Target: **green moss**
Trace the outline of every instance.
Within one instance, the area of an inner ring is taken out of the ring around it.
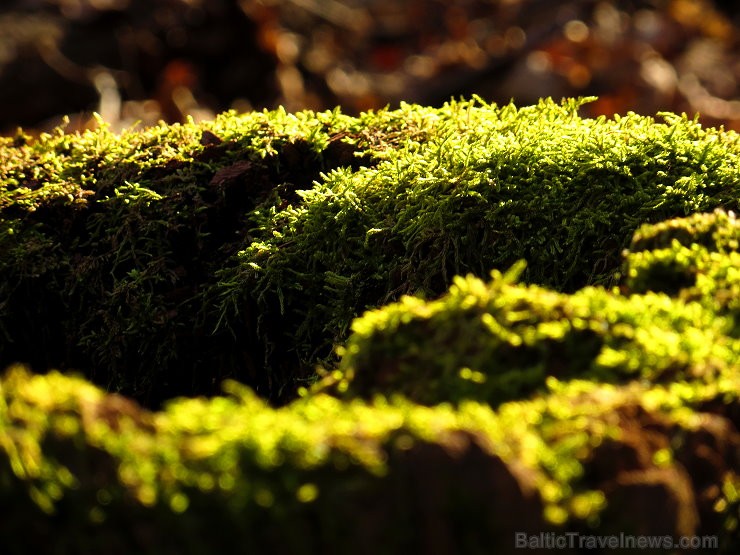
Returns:
[[[547,100],[528,108],[490,106],[479,101],[451,103],[439,109],[404,106],[393,115],[414,123],[423,133],[409,136],[394,149],[380,154],[381,164],[357,171],[337,170],[323,177],[292,209],[264,214],[263,234],[239,254],[239,264],[223,272],[224,279],[231,287],[234,307],[255,296],[263,318],[259,328],[265,343],[273,347],[275,367],[285,355],[285,345],[296,353],[284,366],[308,365],[330,354],[332,344],[346,339],[351,320],[369,307],[384,305],[406,293],[430,297],[444,293],[454,275],[487,276],[492,267],[503,271],[521,257],[529,262],[523,280],[568,292],[587,284],[615,284],[622,251],[640,224],[737,203],[737,135],[705,129],[684,118],[665,115],[666,124],[633,114],[623,118],[587,120],[577,116],[579,101],[566,101],[561,106]]]
[[[353,317],[412,292],[429,298],[444,293],[455,275],[487,276],[491,269],[504,270],[523,257],[529,263],[522,280],[568,292],[587,284],[615,284],[621,253],[640,224],[718,207],[737,208],[738,135],[702,127],[687,118],[664,114],[662,124],[641,115],[583,120],[577,110],[585,100],[543,101],[534,107],[494,106],[477,99],[431,108],[413,105],[351,117],[333,112],[225,114],[211,122],[157,127],[114,134],[104,127],[80,134],[53,133],[34,141],[6,139],[0,147],[0,290],[0,330],[6,340],[0,348],[0,365],[21,359],[38,367],[84,368],[96,382],[154,405],[172,394],[212,393],[224,377],[239,378],[276,401],[293,397],[297,383],[312,378],[316,362],[334,360],[333,345],[346,340]]]
[[[325,395],[309,396],[277,410],[269,407],[248,389],[231,382],[228,397],[172,401],[164,411],[152,414],[119,397],[107,395],[82,380],[55,373],[35,377],[16,367],[0,381],[0,499],[13,499],[17,510],[4,518],[4,544],[11,554],[58,536],[65,538],[60,554],[108,545],[139,552],[209,552],[227,542],[240,553],[259,552],[314,553],[349,549],[360,536],[371,550],[391,553],[424,549],[426,526],[438,526],[446,538],[476,554],[499,544],[506,551],[514,530],[605,531],[615,522],[598,520],[616,494],[605,495],[624,472],[651,472],[691,465],[698,441],[719,455],[725,438],[717,433],[720,417],[702,412],[736,409],[740,390],[737,372],[725,372],[712,383],[613,386],[584,381],[560,382],[550,378],[545,396],[505,404],[496,409],[470,400],[454,410],[451,406],[422,407],[402,399],[344,402]],[[700,503],[721,506],[720,515],[734,515],[737,498],[715,495]],[[713,474],[703,471],[701,479],[716,484],[733,477],[731,460]],[[693,533],[661,512],[662,523],[642,522],[645,527],[676,526],[675,531]],[[693,497],[685,510],[704,510]]]
[[[430,108],[411,105],[349,117],[335,112],[224,114],[212,122],[158,127],[115,135],[106,130],[0,140],[0,368],[17,359],[49,373],[41,376],[17,365],[0,377],[0,500],[3,553],[42,551],[53,543],[56,553],[322,553],[511,552],[514,532],[671,535],[718,534],[721,552],[733,553],[740,544],[739,414],[738,226],[732,211],[738,207],[738,136],[673,115],[580,119],[581,100],[545,101],[528,108],[491,106],[477,99]],[[111,391],[121,391],[151,405],[182,394],[214,394],[223,378],[227,380],[223,396],[172,399],[154,413]],[[315,364],[325,362],[322,380],[310,388]],[[87,379],[64,375],[69,368],[82,368]]]
[[[684,219],[678,219],[640,228],[635,234],[625,261],[625,290],[637,293],[648,291],[663,291],[681,300],[699,302],[719,315],[729,317],[732,322],[731,336],[740,337],[740,249],[740,225],[732,212],[716,211],[714,213],[696,214]]]
[[[310,186],[312,176],[337,164],[353,165],[361,162],[347,142],[349,118],[337,113],[290,115],[280,111],[242,116],[227,114],[204,126],[190,124],[159,127],[113,135],[105,127],[79,135],[58,132],[28,144],[4,143],[0,149],[0,287],[0,328],[6,340],[0,350],[1,364],[23,359],[41,370],[53,366],[85,368],[97,382],[153,403],[175,394],[216,391],[223,376],[238,376],[258,386],[270,380],[261,372],[250,377],[263,349],[249,333],[255,316],[214,334],[222,310],[216,276],[236,252],[250,242],[253,220],[246,214],[257,205],[279,206],[300,186]]]
[[[319,388],[328,386],[346,397],[399,393],[424,404],[475,399],[494,404],[526,396],[543,388],[548,377],[616,382],[646,380],[655,383],[697,379],[711,381],[724,369],[735,368],[740,354],[740,343],[727,335],[733,324],[697,302],[682,302],[658,293],[625,296],[599,288],[585,288],[569,296],[535,286],[516,285],[514,271],[505,276],[495,271],[489,284],[472,276],[455,278],[449,292],[433,302],[405,296],[401,301],[370,312],[354,321],[338,372],[329,373]]]

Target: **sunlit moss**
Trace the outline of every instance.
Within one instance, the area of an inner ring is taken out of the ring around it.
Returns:
[[[392,481],[401,468],[396,453],[408,453],[431,443],[460,456],[462,432],[487,456],[527,470],[542,502],[542,517],[552,525],[566,528],[577,521],[598,527],[599,515],[608,505],[608,498],[588,478],[595,450],[605,443],[622,441],[622,417],[638,408],[666,423],[662,433],[679,437],[704,424],[696,408],[717,401],[735,407],[740,389],[740,377],[735,368],[720,368],[724,381],[651,385],[635,382],[620,386],[585,380],[547,380],[547,392],[531,399],[506,402],[494,410],[487,404],[469,400],[458,405],[419,406],[401,397],[343,401],[323,394],[309,395],[283,408],[270,408],[240,386],[228,385],[235,396],[177,401],[153,416],[140,409],[127,409],[128,427],[120,427],[110,398],[75,379],[58,375],[34,376],[18,368],[0,380],[3,406],[15,406],[13,425],[6,418],[0,428],[0,460],[16,461],[11,482],[0,483],[0,493],[11,484],[22,489],[43,512],[53,512],[61,500],[71,496],[102,525],[112,522],[107,515],[131,496],[156,519],[168,513],[185,514],[219,498],[225,504],[220,510],[281,515],[292,506],[331,510],[334,493],[343,484],[371,495],[380,479]],[[116,471],[108,474],[104,490],[74,462],[85,458],[94,467],[106,459],[91,458],[91,448],[108,454]],[[714,507],[730,519],[737,504],[731,482],[727,482],[723,501]],[[663,467],[678,464],[671,452],[655,449],[648,463]],[[39,395],[48,379],[56,386],[50,397]],[[85,416],[92,410],[105,417],[94,424]],[[78,426],[63,424],[71,418],[78,420]],[[106,507],[103,514],[94,507]]]
[[[663,114],[657,119],[634,114],[592,119],[579,117],[579,107],[590,99],[542,100],[533,106],[495,105],[476,98],[433,108],[409,104],[350,117],[340,111],[288,113],[284,110],[222,114],[211,122],[162,125],[115,134],[103,124],[96,130],[72,135],[59,130],[22,145],[6,142],[0,146],[0,272],[5,277],[0,286],[0,335],[16,340],[18,354],[2,343],[0,361],[44,357],[42,364],[61,364],[69,353],[102,384],[157,404],[174,382],[187,394],[209,393],[221,379],[251,373],[261,393],[290,399],[312,377],[316,363],[336,364],[333,347],[347,340],[354,317],[411,293],[431,299],[447,290],[456,274],[487,278],[491,269],[505,270],[520,259],[528,260],[521,281],[570,292],[586,284],[617,284],[622,252],[640,225],[718,208],[737,209],[738,142],[736,133],[704,128],[685,117]],[[699,279],[697,289],[716,292],[714,302],[732,309],[734,289]],[[692,257],[670,255],[665,261],[681,280]],[[232,339],[250,329],[246,355]],[[722,284],[734,282],[732,265],[723,263]],[[524,346],[532,339],[527,333],[509,339]],[[557,324],[547,331],[554,336],[569,332]],[[50,320],[28,317],[53,310]],[[463,304],[476,302],[476,291]],[[583,324],[576,314],[572,326]]]
[[[486,523],[506,521],[486,487],[513,484],[501,510],[530,502],[529,518],[555,530],[601,531],[621,467],[683,471],[694,445],[717,472],[691,498],[720,512],[721,534],[729,545],[738,525],[738,479],[725,454],[738,446],[730,431],[740,392],[740,270],[738,225],[731,210],[738,208],[739,136],[674,115],[583,119],[577,114],[584,100],[542,101],[533,107],[497,106],[475,99],[432,108],[410,105],[351,117],[332,112],[224,114],[212,121],[112,133],[106,127],[72,136],[59,131],[26,145],[0,144],[0,339],[0,362],[21,342],[42,366],[69,355],[109,388],[144,398],[175,383],[193,393],[209,392],[223,378],[248,377],[261,395],[293,401],[275,408],[248,386],[227,379],[222,396],[171,399],[156,413],[60,371],[37,376],[18,365],[0,377],[0,500],[18,507],[3,523],[25,540],[42,530],[57,531],[73,543],[101,530],[103,539],[125,538],[123,522],[153,545],[115,548],[122,552],[164,552],[158,533],[192,553],[212,552],[222,536],[247,552],[314,553],[331,544],[338,553],[352,550],[346,530],[364,532],[395,553],[431,501],[453,512],[438,521],[455,528],[467,542],[487,534],[484,552],[511,543]]]
[[[733,323],[699,299],[681,300],[656,292],[625,296],[592,286],[568,295],[535,286],[519,285],[495,271],[488,283],[472,276],[456,279],[446,294],[429,302],[411,296],[367,313],[353,322],[351,335],[344,350],[339,372],[327,373],[315,389],[334,391],[343,398],[399,393],[426,404],[477,398],[494,404],[540,392],[552,376],[565,380],[577,378],[609,382],[626,382],[637,379],[653,382],[672,382],[697,379],[711,381],[725,369],[733,368],[740,355],[740,343],[732,337]]]

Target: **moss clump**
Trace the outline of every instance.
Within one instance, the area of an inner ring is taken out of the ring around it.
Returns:
[[[293,371],[298,363],[309,376],[313,362],[329,356],[333,344],[345,341],[351,320],[369,307],[381,306],[406,294],[433,297],[443,294],[454,275],[487,276],[492,267],[503,271],[519,259],[528,260],[523,280],[567,293],[587,284],[614,284],[622,251],[639,225],[721,206],[732,208],[738,204],[738,163],[737,134],[705,129],[685,118],[664,114],[664,124],[635,114],[613,120],[580,118],[577,113],[581,101],[567,101],[560,105],[547,100],[529,108],[499,107],[477,102],[452,102],[439,109],[404,106],[397,112],[364,115],[360,121],[377,123],[377,116],[414,123],[416,132],[405,136],[394,149],[377,153],[379,164],[356,171],[338,169],[323,177],[312,189],[300,193],[302,201],[288,210],[264,213],[263,234],[238,255],[238,263],[221,274],[234,308],[255,297],[262,317],[259,328],[268,352],[268,365]]]
[[[530,395],[543,388],[548,377],[615,382],[645,380],[655,383],[697,379],[712,382],[719,372],[736,367],[740,354],[740,342],[727,335],[733,324],[700,303],[674,300],[661,293],[625,296],[599,288],[585,288],[569,296],[536,286],[515,285],[511,271],[506,277],[495,271],[488,284],[474,277],[456,277],[448,293],[433,302],[411,297],[368,313],[354,321],[339,370],[328,375],[320,387],[329,387],[347,397],[399,393],[419,403],[432,404],[476,399],[493,404]]]
[[[83,368],[96,382],[153,405],[172,394],[213,393],[223,378],[238,378],[275,401],[294,397],[297,382],[312,378],[316,362],[331,359],[333,346],[346,340],[352,319],[368,308],[377,307],[411,293],[429,297],[442,295],[455,275],[487,276],[491,269],[505,270],[522,257],[529,262],[522,281],[569,293],[586,284],[613,284],[619,269],[620,253],[641,224],[721,207],[737,209],[739,163],[736,133],[703,129],[694,121],[665,113],[662,123],[640,115],[585,120],[577,115],[583,100],[549,101],[531,107],[495,106],[473,99],[430,108],[412,105],[351,117],[335,112],[225,114],[212,122],[158,127],[114,135],[104,128],[73,136],[60,131],[34,141],[5,139],[0,146],[0,330],[0,366],[19,359],[38,368]]]
[[[567,383],[550,378],[545,395],[501,405],[497,410],[472,400],[459,406],[422,407],[401,399],[345,402],[325,395],[309,396],[280,409],[270,408],[250,391],[231,382],[227,397],[175,401],[156,414],[114,395],[107,395],[80,379],[55,373],[36,377],[17,367],[0,380],[0,498],[15,509],[3,519],[3,546],[8,554],[43,548],[54,538],[57,554],[106,549],[116,552],[161,553],[210,553],[223,547],[239,553],[343,553],[360,545],[366,553],[424,552],[435,544],[439,553],[486,553],[493,547],[512,553],[513,531],[648,534],[718,534],[725,549],[733,539],[732,517],[737,510],[737,408],[739,385],[737,371],[723,371],[713,383],[632,384],[617,386],[577,380]]]
[[[16,365],[0,377],[0,507],[4,507],[0,532],[4,553],[45,552],[52,543],[56,553],[313,553],[457,553],[514,552],[515,532],[692,536],[717,536],[718,543],[699,552],[735,553],[740,543],[740,348],[737,319],[737,224],[733,215],[720,210],[638,227],[623,265],[609,262],[595,284],[572,292],[551,261],[546,278],[544,257],[481,277],[446,277],[458,266],[508,263],[533,236],[521,235],[518,247],[495,259],[492,243],[464,250],[455,180],[445,190],[417,191],[423,172],[409,180],[405,197],[384,174],[411,140],[434,142],[429,126],[445,119],[412,120],[419,108],[398,111],[364,116],[379,126],[362,132],[337,113],[313,116],[251,115],[240,121],[229,115],[187,140],[196,127],[165,128],[116,137],[98,145],[107,154],[94,162],[67,161],[81,188],[54,182],[42,149],[77,141],[48,157],[88,151],[105,133],[47,137],[35,146],[8,146],[5,174],[38,167],[50,188],[6,186],[0,240],[5,300],[0,306],[0,324],[9,341],[0,350],[6,359],[40,350],[39,366],[68,355],[68,365],[87,360],[112,386],[151,394],[155,385],[202,391],[203,382],[234,374],[269,392],[291,387],[307,373],[298,366],[323,357],[325,346],[345,338],[352,313],[410,290],[440,297],[407,296],[354,320],[337,369],[329,367],[322,381],[279,409],[236,381],[226,381],[224,396],[171,400],[157,413],[77,378],[54,371],[42,376]],[[312,164],[333,164],[359,149],[376,168],[336,170],[300,193],[289,170],[308,156]],[[406,223],[432,226],[425,211],[436,204],[456,215],[437,237],[426,227],[401,243],[404,208],[418,210]],[[719,175],[735,163],[732,135],[692,135],[708,157],[721,143],[729,156]],[[665,202],[733,205],[734,182],[728,179],[713,198],[669,196]],[[170,162],[130,160],[168,141],[192,144],[193,155],[167,150]],[[490,198],[484,204],[498,215],[489,221],[483,208],[468,226],[501,224],[508,213]],[[637,222],[654,217],[648,209],[638,219],[609,222],[613,241]],[[583,263],[608,244],[596,241],[568,254]],[[460,241],[457,250],[413,250],[445,239]],[[660,129],[700,131],[689,121],[676,120]],[[595,125],[571,115],[559,130]],[[544,102],[534,113],[565,114],[564,108]],[[140,176],[115,186],[115,170]],[[396,259],[415,264],[393,279]],[[389,227],[362,231],[377,218],[387,218]],[[398,193],[397,212],[381,191]],[[366,272],[347,280],[346,267]],[[121,148],[147,136],[149,144]],[[422,143],[404,154],[428,152]]]
[[[687,218],[671,220],[651,226],[643,226],[635,233],[625,261],[625,285],[627,291],[638,293],[646,291],[662,291],[680,300],[698,302],[719,315],[730,318],[732,323],[730,333],[734,338],[740,336],[740,225],[733,212],[716,211],[710,214],[696,214]]]
[[[717,536],[719,544],[703,551],[734,553],[740,543],[740,365],[738,310],[738,225],[731,211],[738,204],[738,137],[732,133],[702,129],[693,121],[665,114],[665,124],[640,116],[586,121],[577,116],[580,100],[520,109],[475,102],[450,103],[438,109],[409,106],[350,118],[338,113],[224,115],[215,121],[111,134],[104,129],[79,135],[56,133],[34,142],[6,140],[0,149],[0,366],[18,358],[42,369],[79,367],[110,391],[56,371],[37,376],[17,365],[0,377],[0,509],[2,553],[44,552],[181,553],[467,553],[514,552],[515,532]],[[151,404],[178,394],[211,393],[223,377],[238,378],[257,390],[227,380],[223,396],[170,400],[153,412],[109,390],[120,390]],[[323,380],[277,409],[269,401],[290,399],[318,360],[328,360]]]
[[[21,359],[42,370],[51,366],[86,369],[97,382],[151,404],[180,393],[213,393],[223,377],[237,377],[263,388],[269,380],[261,370],[262,348],[251,332],[257,316],[247,313],[240,323],[214,333],[221,313],[216,274],[224,270],[235,253],[252,241],[255,222],[248,214],[257,206],[265,211],[295,200],[295,188],[310,187],[311,180],[337,165],[351,167],[370,162],[361,158],[363,151],[348,144],[352,120],[336,112],[322,114],[273,112],[240,116],[227,114],[208,124],[164,126],[114,135],[103,128],[76,136],[58,132],[27,144],[5,140],[0,147],[0,286],[0,337],[0,365]]]

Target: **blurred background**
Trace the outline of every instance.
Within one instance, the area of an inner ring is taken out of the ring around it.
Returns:
[[[600,100],[585,107],[588,115],[636,112],[651,115],[663,110],[700,114],[703,124],[740,130],[740,3],[736,0],[571,1],[531,0],[4,0],[0,4],[0,134],[14,134],[19,126],[31,132],[49,131],[69,115],[68,131],[97,126],[92,112],[98,112],[115,130],[165,121],[202,120],[228,109],[242,111],[282,106],[291,111],[307,108],[321,110],[341,106],[349,114],[406,101],[438,106],[452,97],[479,95],[490,102],[531,104],[541,97],[596,95]]]

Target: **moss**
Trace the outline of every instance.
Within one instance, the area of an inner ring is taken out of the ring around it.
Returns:
[[[315,360],[330,358],[332,344],[345,341],[351,320],[367,308],[380,306],[409,293],[432,298],[445,292],[454,275],[487,276],[492,267],[503,271],[522,258],[529,262],[522,280],[569,293],[586,284],[616,284],[621,252],[639,225],[721,206],[734,207],[737,203],[737,135],[704,129],[690,120],[665,114],[665,123],[632,114],[623,118],[587,120],[577,116],[579,101],[567,101],[560,105],[547,100],[528,108],[490,106],[477,101],[449,103],[439,110],[406,105],[392,115],[412,122],[424,133],[409,136],[394,149],[381,153],[379,165],[354,171],[339,169],[323,177],[292,209],[264,215],[264,234],[239,254],[239,263],[222,274],[230,285],[235,308],[254,297],[263,316],[259,330],[270,350],[267,364],[293,371],[297,364],[305,367],[300,376],[310,375]]]
[[[19,367],[7,373],[0,384],[0,498],[22,500],[3,524],[21,544],[4,543],[10,554],[58,535],[65,538],[60,554],[109,541],[116,551],[201,553],[228,543],[239,552],[315,553],[321,550],[341,553],[361,536],[366,552],[422,551],[435,536],[452,550],[464,544],[475,554],[498,544],[507,552],[513,530],[608,531],[624,513],[599,521],[599,515],[621,497],[611,489],[627,476],[645,475],[645,485],[634,484],[636,494],[648,491],[655,471],[681,473],[699,452],[712,453],[722,465],[691,474],[700,488],[716,487],[710,500],[691,496],[676,509],[672,498],[654,500],[655,513],[642,520],[642,533],[698,533],[700,522],[669,517],[672,510],[715,516],[712,533],[722,533],[722,520],[706,506],[724,506],[719,515],[732,515],[738,499],[723,500],[717,485],[731,478],[738,438],[727,418],[702,412],[702,406],[737,406],[738,372],[726,372],[713,383],[613,386],[584,381],[560,382],[551,378],[546,394],[535,399],[502,404],[497,410],[470,400],[456,409],[445,405],[428,408],[404,400],[342,401],[323,395],[310,396],[279,409],[270,408],[244,387],[231,383],[229,396],[175,401],[159,413],[150,413],[115,395],[106,395],[82,380],[55,373],[36,377]],[[664,485],[671,491],[686,481],[668,476]]]
[[[736,367],[740,346],[729,334],[733,324],[698,302],[682,302],[658,293],[625,296],[599,288],[585,288],[569,296],[536,286],[512,284],[516,271],[504,276],[495,271],[488,284],[472,276],[455,278],[449,292],[433,302],[407,296],[399,302],[367,313],[354,321],[338,372],[329,373],[319,388],[327,387],[347,397],[400,393],[417,402],[431,404],[477,399],[493,404],[530,395],[543,388],[548,377],[614,382],[647,380],[653,383],[699,379],[711,382],[721,370]]]
[[[249,333],[255,317],[215,334],[220,310],[217,275],[236,252],[251,240],[253,221],[246,214],[257,205],[278,206],[295,197],[294,189],[309,185],[319,172],[340,164],[351,167],[366,163],[345,140],[349,136],[348,119],[338,113],[289,115],[279,112],[244,116],[224,115],[207,126],[173,125],[113,135],[104,128],[79,135],[56,133],[29,144],[5,143],[0,150],[0,268],[4,276],[0,288],[4,301],[0,308],[0,329],[7,340],[0,349],[0,363],[22,360],[41,370],[54,366],[88,369],[89,375],[110,389],[120,390],[152,404],[177,393],[215,392],[222,377],[237,376],[260,387],[270,379],[254,369],[262,348]]]
[[[0,366],[21,359],[46,375],[15,365],[0,378],[0,502],[4,553],[44,552],[53,540],[55,552],[168,553],[308,553],[511,552],[514,532],[719,536],[721,553],[736,552],[740,517],[738,279],[738,227],[731,209],[737,209],[738,136],[665,113],[662,123],[632,114],[612,119],[581,119],[575,100],[523,108],[490,106],[477,99],[433,108],[408,105],[352,118],[333,112],[226,114],[209,123],[165,126],[113,135],[104,128],[75,136],[57,132],[35,141],[4,139],[0,151]],[[325,362],[321,381],[308,387],[319,361]],[[70,367],[83,369],[86,378],[68,376]],[[225,392],[210,398],[225,377]]]
[[[733,213],[719,210],[712,213],[696,214],[683,219],[672,220],[651,226],[642,227],[636,232],[625,260],[625,290],[639,294],[648,290],[665,292],[678,299],[699,302],[719,315],[729,317],[733,323],[730,333],[733,337],[740,337],[740,273],[737,269],[740,264],[740,226]]]
[[[333,112],[224,114],[212,122],[156,127],[113,135],[105,127],[78,135],[57,131],[36,141],[5,141],[0,150],[0,269],[3,273],[0,327],[7,340],[0,351],[0,364],[24,360],[40,370],[50,367],[83,368],[99,383],[154,405],[170,395],[214,392],[223,377],[239,378],[274,400],[292,398],[297,383],[312,378],[316,362],[333,360],[332,347],[346,339],[352,319],[368,308],[380,306],[409,292],[433,297],[444,293],[454,275],[486,276],[493,267],[503,271],[521,257],[529,261],[523,280],[567,292],[588,284],[614,284],[622,250],[639,224],[737,204],[737,134],[703,129],[695,122],[665,113],[663,123],[633,114],[612,119],[581,119],[576,112],[585,100],[543,101],[532,107],[494,106],[477,99],[430,108],[413,105],[351,117]]]

